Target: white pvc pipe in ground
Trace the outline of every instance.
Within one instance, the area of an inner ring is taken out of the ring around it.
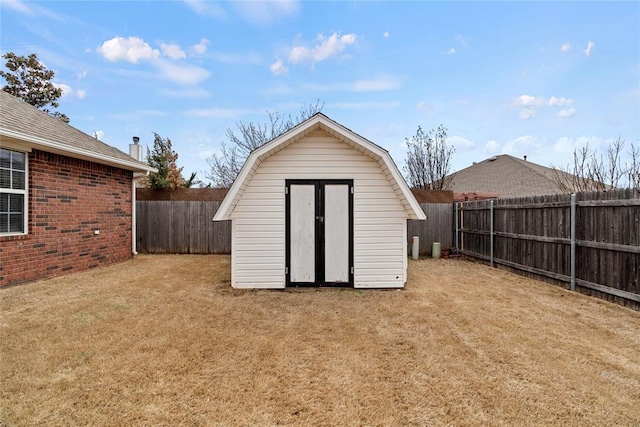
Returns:
[[[432,247],[432,258],[436,259],[440,258],[441,252],[441,244],[438,242],[433,242]]]
[[[412,241],[412,258],[413,260],[417,260],[419,257],[419,236],[413,236]]]

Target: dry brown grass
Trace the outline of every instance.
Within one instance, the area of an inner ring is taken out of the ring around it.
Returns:
[[[138,256],[135,260],[100,270],[1,290],[0,417],[8,425],[548,425],[640,425],[640,313],[482,265],[455,260],[422,260],[410,263],[410,284],[402,291],[311,289],[279,291],[239,291],[229,287],[229,256]]]

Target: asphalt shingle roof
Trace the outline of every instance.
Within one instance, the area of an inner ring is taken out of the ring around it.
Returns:
[[[507,155],[498,155],[475,164],[452,174],[447,177],[450,181],[449,189],[457,193],[483,192],[499,194],[500,197],[515,197],[563,193],[553,181],[554,173],[553,169]]]
[[[137,161],[125,153],[59,120],[0,89],[0,136],[28,141],[44,151],[54,146],[60,151],[71,157],[88,158],[98,163],[116,164],[128,170],[141,171],[150,170],[149,165]]]

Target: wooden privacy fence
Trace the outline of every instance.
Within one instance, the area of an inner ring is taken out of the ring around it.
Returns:
[[[141,253],[186,253],[190,254],[231,253],[231,221],[212,222],[213,217],[222,202],[216,201],[172,201],[138,200],[136,204],[136,230],[137,250]],[[422,203],[421,205],[427,216],[427,221],[407,221],[409,245],[413,235],[420,236],[420,255],[431,254],[431,246],[434,241],[440,242],[443,248],[451,247],[453,243],[453,205],[449,203],[431,204]]]
[[[212,222],[212,218],[222,202],[216,201],[140,201],[136,202],[136,239],[138,252],[145,253],[226,254],[231,253],[231,221]]]
[[[579,193],[575,195],[556,195],[460,203],[455,209],[455,245],[466,255],[484,260],[492,264],[499,264],[516,270],[561,283],[566,287],[622,304],[640,310],[640,193],[636,190],[613,190],[604,192]]]
[[[407,220],[408,255],[411,255],[411,245],[413,236],[419,236],[419,255],[431,255],[433,242],[440,242],[442,249],[453,247],[453,203],[419,203],[428,218],[424,221],[416,220]]]

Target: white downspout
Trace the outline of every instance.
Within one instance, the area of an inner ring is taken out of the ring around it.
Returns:
[[[131,222],[132,230],[131,236],[132,234],[132,253],[134,256],[138,254],[137,250],[137,246],[136,225],[136,178],[142,176],[147,175],[133,172],[132,181],[132,207],[131,212],[132,218]],[[142,162],[142,148],[139,144],[140,138],[136,136],[132,137],[133,143],[129,145],[129,155],[133,158],[139,162]]]
[[[134,256],[138,254],[137,250],[136,235],[136,173],[133,173],[132,182],[132,222],[131,220],[132,228],[132,253]]]

